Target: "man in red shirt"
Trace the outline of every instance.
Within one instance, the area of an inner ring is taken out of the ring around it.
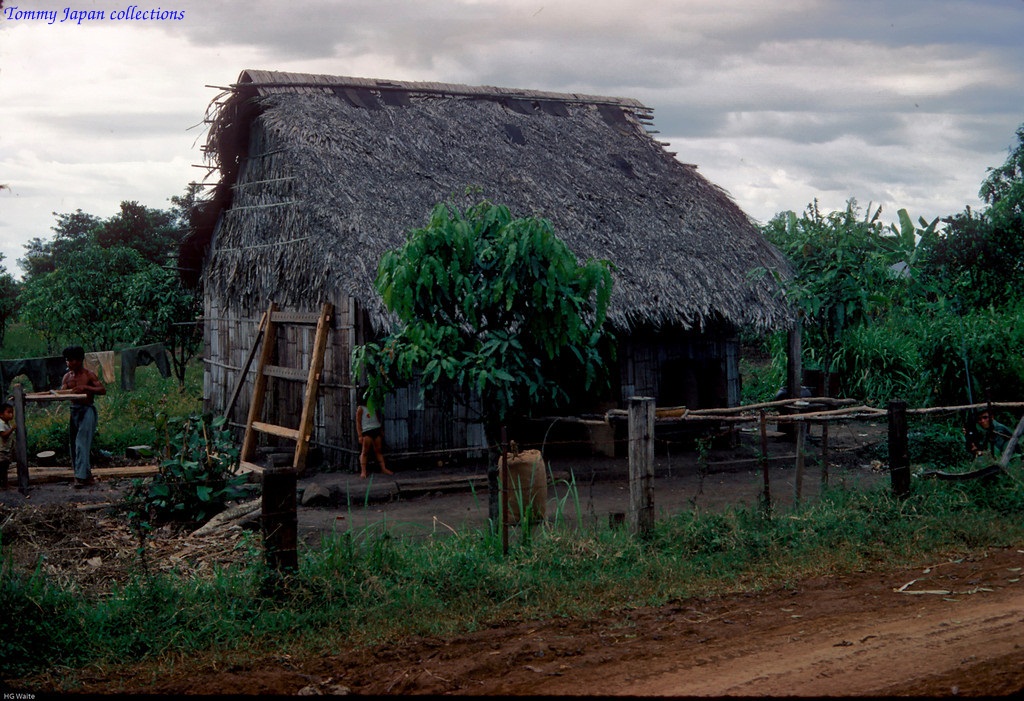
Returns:
[[[90,451],[97,426],[97,413],[93,402],[94,396],[107,394],[105,387],[94,372],[84,367],[84,349],[80,346],[68,346],[62,353],[68,369],[62,380],[61,393],[86,394],[85,398],[72,400],[69,430],[69,444],[75,477],[74,488],[81,488],[95,483],[91,473]]]

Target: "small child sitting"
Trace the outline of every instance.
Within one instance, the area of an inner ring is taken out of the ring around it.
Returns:
[[[14,409],[11,403],[0,403],[0,489],[8,489],[8,471],[13,457],[15,438]]]

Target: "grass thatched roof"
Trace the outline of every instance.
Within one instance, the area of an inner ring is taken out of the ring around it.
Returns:
[[[372,284],[381,253],[402,243],[408,230],[422,226],[436,202],[455,199],[459,204],[484,198],[509,207],[516,216],[538,215],[548,219],[579,258],[609,259],[617,268],[609,318],[619,329],[640,326],[699,328],[722,321],[761,330],[789,326],[790,313],[770,276],[751,276],[754,269],[786,270],[784,260],[725,192],[673,157],[647,130],[652,112],[636,100],[486,87],[389,81],[249,70],[211,106],[207,155],[222,175],[211,203],[222,214],[207,255],[206,282],[210,293],[244,300],[256,310],[270,301],[311,309],[336,288],[359,299],[379,330],[388,319]]]

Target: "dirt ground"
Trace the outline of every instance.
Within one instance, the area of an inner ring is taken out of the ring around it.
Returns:
[[[915,563],[894,571],[857,573],[796,582],[775,590],[675,601],[658,608],[611,610],[597,620],[504,621],[487,629],[447,639],[419,638],[312,659],[292,659],[255,654],[245,658],[211,656],[177,660],[173,673],[130,662],[115,670],[81,670],[75,692],[104,694],[319,695],[452,694],[456,695],[745,696],[993,696],[1016,694],[1024,688],[1024,590],[1020,582],[1024,543],[967,557]],[[73,490],[66,484],[40,485],[28,495],[0,493],[0,519],[6,548],[24,565],[46,553],[49,574],[99,588],[123,575],[135,543],[113,524],[103,505],[118,497],[118,483],[102,483],[88,490]],[[486,492],[458,491],[387,502],[299,507],[300,536],[308,543],[331,531],[380,527],[382,523],[411,535],[478,527],[486,516]],[[706,470],[698,469],[694,455],[658,456],[654,504],[659,512],[754,502],[763,488],[763,474],[737,454],[720,453]],[[558,510],[566,525],[602,521],[628,507],[628,487],[607,460],[582,460],[551,465],[556,476],[548,511]],[[830,482],[856,488],[889,480],[866,450],[879,433],[858,427],[834,432]],[[198,571],[237,557],[238,532],[199,540],[164,534],[156,539],[154,561]],[[796,471],[784,445],[773,444],[771,454],[781,456],[769,472],[773,500],[781,507],[794,499]],[[62,680],[53,674],[8,683],[9,688],[41,693],[62,691]],[[800,486],[802,499],[815,498],[821,472],[809,467]],[[557,482],[569,474],[575,477],[580,513]]]

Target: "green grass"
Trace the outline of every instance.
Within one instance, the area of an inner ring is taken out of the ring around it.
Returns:
[[[29,358],[60,355],[60,348],[48,348],[44,339],[34,330],[22,323],[13,323],[8,326],[5,335],[3,345],[0,349],[0,356],[10,359],[19,358]]]
[[[127,659],[172,663],[183,656],[245,654],[251,649],[284,654],[329,653],[343,645],[395,641],[409,635],[451,635],[510,620],[587,616],[692,597],[786,586],[805,577],[898,566],[990,547],[1018,545],[1024,540],[1019,514],[1024,505],[1024,487],[1018,478],[1004,477],[991,483],[915,481],[911,496],[896,500],[888,491],[827,491],[818,502],[769,517],[757,509],[740,508],[719,513],[689,512],[662,519],[647,539],[632,538],[626,528],[540,526],[529,539],[517,538],[505,557],[499,539],[484,530],[446,531],[439,537],[402,538],[383,528],[337,533],[316,547],[300,547],[300,571],[271,588],[256,539],[248,541],[247,564],[225,568],[203,578],[168,574],[142,575],[109,596],[82,596],[59,588],[42,573],[15,574],[5,565],[0,583],[0,607],[7,613],[0,624],[0,676],[7,678],[39,673],[73,681],[76,669],[117,664]]]

